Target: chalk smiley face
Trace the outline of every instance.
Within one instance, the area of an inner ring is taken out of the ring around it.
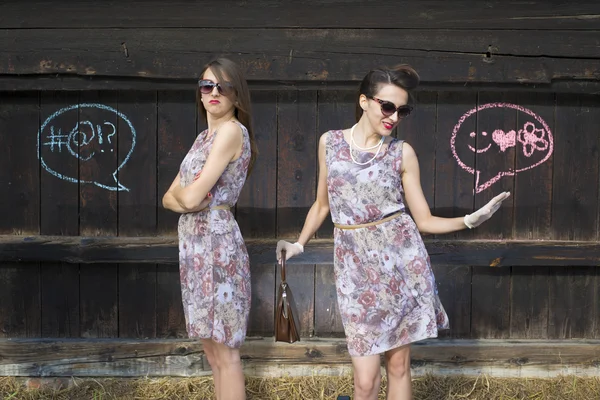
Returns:
[[[487,152],[491,147],[491,141],[486,147],[479,149],[478,149],[470,144],[467,145],[468,149],[475,153],[479,154]],[[473,131],[472,131],[469,135],[472,139],[476,141],[477,133]],[[489,134],[488,133],[484,131],[480,134],[484,137],[485,137]]]

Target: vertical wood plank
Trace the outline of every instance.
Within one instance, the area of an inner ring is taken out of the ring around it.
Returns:
[[[449,330],[440,331],[439,337],[466,338],[470,337],[471,323],[471,288],[472,268],[467,266],[462,267],[439,265],[434,265],[433,270],[435,275],[438,292],[441,302],[445,309],[449,318],[450,326]]]
[[[130,186],[130,190],[118,192],[119,217],[118,228],[120,236],[154,235],[156,231],[157,199],[157,136],[156,93],[119,91],[119,111],[127,118],[131,126],[121,118],[117,127],[119,150],[119,164],[126,163],[118,175],[120,182]],[[128,263],[119,265],[119,336],[131,338],[156,338],[156,265]],[[135,146],[131,155],[132,139],[135,133]]]
[[[170,264],[157,264],[157,271],[156,304],[157,314],[156,316],[157,330],[156,336],[163,339],[170,338],[183,338],[187,337],[185,322],[185,318],[183,310],[178,266]]]
[[[600,126],[600,110],[598,104],[597,96],[566,94],[557,94],[556,126],[555,138],[553,190],[552,201],[552,223],[553,239],[564,240],[595,240],[597,236],[598,216],[598,126]]]
[[[321,337],[344,337],[344,330],[337,301],[337,295],[335,283],[335,275],[333,265],[316,265],[315,280],[315,335]]]
[[[109,189],[117,186],[113,176],[118,166],[118,144],[109,142],[108,137],[113,131],[108,127],[118,125],[118,116],[113,112],[96,107],[85,107],[84,104],[99,104],[110,107],[114,110],[118,109],[116,92],[97,92],[82,92],[80,99],[78,141],[80,192],[80,235],[85,236],[116,236],[118,219],[117,208],[117,191]],[[97,338],[118,337],[117,287],[118,275],[118,264],[107,263],[82,266],[80,273],[80,298],[81,306],[80,329],[82,337]],[[103,135],[99,134],[102,128]]]
[[[158,152],[157,156],[158,164],[157,178],[158,186],[158,210],[157,217],[158,235],[176,235],[179,215],[162,207],[162,198],[179,172],[180,165],[197,136],[196,125],[196,114],[195,95],[193,91],[185,92],[160,92],[157,96],[157,104]]]
[[[564,268],[553,268],[553,273],[550,279],[549,291],[550,295],[550,307],[548,333],[549,339],[592,338],[596,336],[597,298],[596,275],[589,267],[566,267]]]
[[[47,262],[41,264],[41,331],[42,337],[57,338],[76,338],[80,336],[80,331],[79,276],[80,270],[78,264],[62,263],[52,263]]]
[[[252,102],[254,122],[253,130],[259,153],[252,171],[248,177],[238,201],[236,218],[244,238],[257,237],[276,237],[277,175],[277,124],[277,93],[273,91],[254,91],[252,95]]]
[[[35,337],[41,337],[41,321],[40,286],[39,263],[3,263],[0,267],[0,310],[0,338]]]
[[[321,135],[331,130],[337,130],[350,128],[356,123],[355,116],[355,105],[357,93],[355,90],[320,90],[317,98],[318,104],[317,109],[318,113],[317,124],[316,152],[317,156],[316,162],[317,168],[317,180],[318,178],[318,142]],[[315,235],[320,238],[329,238],[333,236],[333,223],[329,214],[323,224]]]
[[[181,162],[189,150],[197,134],[197,121],[195,99],[195,93],[191,90],[184,92],[158,92],[157,98],[158,160],[158,192],[157,233],[161,235],[177,235],[177,227],[179,215],[163,208],[161,204],[162,197],[178,173]],[[187,336],[181,296],[179,270],[177,265],[163,264],[157,264],[156,310],[157,338],[181,338]]]
[[[280,91],[278,95],[278,139],[279,149],[277,165],[278,172],[277,181],[277,233],[279,237],[295,238],[301,232],[308,210],[315,200],[316,190],[317,141],[316,126],[316,91]]]
[[[510,321],[510,273],[504,270],[508,268],[473,267],[472,283],[471,318],[471,335],[476,338],[504,339],[509,337]]]
[[[461,168],[453,156],[451,144],[452,132],[462,116],[468,111],[475,107],[477,99],[476,94],[468,92],[439,92],[437,103],[437,119],[435,173],[435,191],[434,195],[435,215],[442,217],[458,217],[472,212],[474,199],[474,176]],[[458,130],[456,144],[456,151],[461,160],[470,167],[475,167],[475,155],[467,149],[468,134],[476,130],[476,118],[472,116],[464,121]],[[452,238],[467,239],[473,237],[473,232],[469,230],[465,230],[449,235],[439,235],[438,238]]]
[[[0,145],[3,150],[3,155],[0,159],[0,187],[5,189],[0,199],[0,234],[10,234],[23,235],[39,233],[39,163],[37,154],[39,121],[39,94],[32,92],[12,92],[3,94],[0,98]]]
[[[411,115],[401,122],[398,128],[398,138],[403,139],[414,148],[419,161],[421,184],[425,197],[431,209],[435,210],[435,199],[434,194],[436,159],[436,140],[437,92],[417,92],[415,95],[415,107]]]
[[[503,172],[514,171],[516,162],[516,155],[515,146],[503,144],[508,147],[499,147],[498,140],[493,138],[495,131],[502,130],[499,135],[503,137],[510,135],[511,130],[516,135],[517,127],[517,117],[518,111],[512,108],[502,107],[480,110],[477,114],[477,128],[475,140],[478,151],[490,146],[489,150],[476,154],[476,170],[480,172],[479,185]],[[494,239],[511,238],[513,229],[514,185],[514,176],[503,176],[495,183],[475,196],[475,210],[485,205],[495,196],[503,191],[510,191],[511,195],[489,221],[479,226],[474,232],[477,238]],[[480,92],[478,104],[480,106],[491,103],[506,103],[514,105],[517,101],[516,93],[504,92]]]
[[[65,177],[71,178],[73,181],[62,179],[49,172],[42,165],[41,172],[41,203],[40,207],[41,219],[40,233],[46,235],[68,235],[75,236],[79,234],[79,183],[78,159],[69,152],[67,145],[69,134],[78,123],[78,109],[73,109],[59,114],[51,118],[56,113],[70,107],[77,106],[79,102],[79,94],[74,92],[63,92],[42,92],[40,104],[40,119],[44,127],[40,135],[40,154],[43,164],[53,171]],[[76,146],[72,146],[73,150],[77,151]],[[53,139],[53,135],[59,137]]]
[[[548,278],[551,270],[549,267],[520,267],[516,268],[512,268],[511,281],[511,294],[510,299],[511,303],[510,316],[510,337],[517,339],[544,339],[548,337],[549,293],[549,282]]]
[[[514,203],[514,239],[551,239],[552,203],[553,184],[552,180],[554,159],[551,155],[548,160],[531,169],[516,173],[515,178]],[[516,162],[516,171],[530,167],[543,160],[550,150],[550,135],[538,120],[522,112],[518,113],[517,127],[521,130],[529,123],[533,123],[536,129],[544,129],[544,140],[548,149],[544,151],[530,147],[527,148],[517,141]],[[555,95],[551,93],[518,93],[518,99],[519,105],[532,111],[546,123],[553,134],[554,130]],[[540,149],[544,147],[544,143],[537,144]]]
[[[251,303],[251,307],[247,332],[247,336],[265,336],[269,337],[274,335],[274,318],[276,290],[276,282],[275,278],[276,272],[276,263],[271,264],[251,265],[251,288],[252,292]],[[273,249],[273,254],[275,253],[275,249]]]

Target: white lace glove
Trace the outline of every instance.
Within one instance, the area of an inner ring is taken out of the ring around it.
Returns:
[[[478,210],[471,214],[465,215],[464,220],[465,225],[470,229],[472,229],[480,225],[484,222],[491,218],[491,217],[500,207],[503,201],[510,196],[510,192],[503,192],[495,197],[484,206]]]
[[[281,260],[282,251],[286,251],[286,261],[292,257],[297,255],[303,253],[304,249],[302,245],[297,242],[292,244],[292,243],[282,240],[277,241],[276,255],[278,262]]]

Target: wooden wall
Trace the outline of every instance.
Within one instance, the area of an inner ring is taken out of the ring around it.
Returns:
[[[0,169],[0,338],[184,338],[185,333],[176,260],[176,215],[160,208],[160,198],[178,171],[181,160],[202,126],[194,104],[195,79],[204,62],[221,53],[238,61],[247,73],[252,93],[259,159],[234,211],[252,255],[253,304],[249,334],[259,336],[273,335],[273,310],[278,273],[273,261],[276,238],[296,238],[315,195],[317,174],[316,147],[320,133],[351,126],[357,83],[371,67],[408,62],[420,72],[423,82],[414,112],[401,126],[396,135],[409,141],[419,153],[422,186],[432,211],[439,216],[461,216],[481,206],[503,189],[513,194],[491,221],[476,230],[426,239],[443,301],[453,326],[444,336],[455,338],[533,339],[600,338],[599,161],[600,91],[600,6],[591,1],[548,6],[545,2],[437,2],[379,2],[351,0],[276,2],[207,1],[203,3],[143,1],[120,3],[9,1],[0,6],[0,143]],[[332,225],[328,220],[304,255],[293,262],[289,279],[299,305],[303,337],[339,337],[344,334],[336,307],[332,264]],[[552,135],[552,152],[501,140],[493,142],[483,132],[503,134],[525,129],[527,121],[541,128]],[[74,126],[103,126],[104,139],[71,151],[57,134],[71,132]],[[480,172],[480,184],[503,171],[510,174],[478,192],[475,175],[462,168],[456,157]],[[493,153],[464,153],[465,136],[475,131],[477,150],[494,143]],[[452,151],[453,133],[457,133],[457,156]],[[115,190],[114,175],[127,190]]]

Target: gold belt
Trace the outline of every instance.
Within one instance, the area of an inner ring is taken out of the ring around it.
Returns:
[[[207,210],[213,211],[214,210],[230,210],[231,206],[229,205],[216,205],[218,206],[211,207]]]
[[[337,228],[346,230],[351,229],[358,229],[366,227],[373,226],[389,221],[398,217],[402,215],[403,213],[404,212],[399,212],[394,214],[393,214],[386,217],[380,220],[366,223],[362,224],[351,225],[335,224],[334,222],[334,226]]]

